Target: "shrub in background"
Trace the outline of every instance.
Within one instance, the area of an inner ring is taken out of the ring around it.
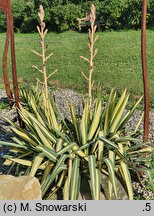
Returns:
[[[82,6],[80,5],[70,4],[69,4],[62,6],[63,5],[59,5],[55,7],[52,7],[50,11],[50,25],[52,30],[57,31],[61,31],[72,30],[76,30],[77,28],[77,18],[79,17],[83,17],[84,15],[84,13],[82,11]]]
[[[117,1],[113,0],[112,1],[108,0],[104,0],[102,5],[101,10],[99,15],[102,20],[104,23],[104,29],[112,29],[117,30],[123,28],[122,23],[122,14],[125,14],[126,11],[128,6],[128,1],[126,0],[121,0]],[[124,24],[127,25],[127,24],[128,23]]]
[[[123,27],[124,28],[129,29],[133,28],[131,29],[139,29],[141,28],[141,24],[142,8],[142,0],[130,1],[131,0],[127,1],[127,6],[123,12],[122,11],[121,18],[121,23]]]
[[[42,4],[44,7],[46,15],[46,23],[49,30],[59,31],[63,31],[71,29],[76,30],[77,28],[76,23],[76,19],[80,17],[85,17],[86,13],[89,13],[89,8],[92,2],[95,4],[97,12],[97,20],[103,22],[102,30],[109,30],[132,29],[140,29],[141,25],[141,18],[142,0],[107,0],[81,1],[83,0],[56,0],[52,1],[48,0],[42,1],[44,0],[12,0],[13,11],[15,30],[21,32],[32,32],[36,30],[35,27],[37,23],[37,18],[36,16],[39,5]],[[148,3],[147,24],[148,28],[154,28],[154,21],[153,23],[154,15],[153,11],[154,5],[154,0],[149,0]],[[0,14],[0,27],[1,31],[6,29],[5,22],[5,18],[1,11]]]
[[[27,33],[30,32],[34,32],[37,24],[38,23],[38,19],[36,14],[35,11],[34,2],[32,1],[27,1],[25,4],[24,9],[22,13],[23,18],[21,26],[21,32]]]
[[[6,31],[6,19],[4,14],[0,9],[0,32]]]
[[[35,27],[37,23],[37,17],[34,8],[34,1],[32,0],[24,1],[26,0],[20,0],[18,1],[14,0],[13,2],[12,0],[13,15],[15,31],[20,32],[31,32],[35,31]]]
[[[152,0],[150,0],[146,3],[148,3],[148,7],[147,20],[147,26],[148,28],[152,28],[153,30],[154,26],[154,1]]]
[[[25,6],[25,2],[24,0],[14,1],[16,0],[12,1],[12,9],[14,24],[15,31],[21,31],[21,26],[24,20],[24,14]]]

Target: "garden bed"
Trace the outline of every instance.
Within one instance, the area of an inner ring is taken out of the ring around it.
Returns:
[[[69,105],[71,100],[74,105],[75,105],[76,109],[81,105],[82,99],[80,94],[75,92],[75,91],[68,89],[58,89],[52,93],[55,99],[57,107],[59,109],[63,116],[69,118],[70,116],[70,110]],[[17,118],[15,109],[10,110],[9,108],[4,108],[6,109],[0,109],[0,140],[3,141],[10,141],[11,139],[12,133],[8,133],[6,132],[11,132],[11,128],[10,125],[4,123],[2,120],[3,117],[9,118],[12,121],[17,121]],[[133,186],[135,194],[135,199],[154,199],[154,196],[151,190],[147,190],[146,186],[141,187],[141,185],[134,178]],[[133,116],[130,120],[127,126],[128,131],[129,130],[133,129],[138,122],[142,114],[142,112],[138,110],[137,112],[136,110]],[[154,113],[150,112],[150,141],[153,146],[154,144]],[[5,102],[7,99],[5,91],[1,91],[0,98],[0,102]],[[7,153],[7,148],[1,148],[0,157],[0,164],[2,161],[2,156]],[[147,180],[147,176],[144,176],[143,183],[143,185],[145,185]],[[1,166],[0,171],[1,174],[6,172],[3,167],[2,168]],[[143,122],[142,122],[140,127],[142,128],[143,126]]]

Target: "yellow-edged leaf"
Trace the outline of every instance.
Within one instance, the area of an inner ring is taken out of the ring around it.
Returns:
[[[101,102],[100,100],[98,107],[98,108],[95,115],[94,115],[92,123],[88,134],[88,140],[91,140],[96,132],[97,129],[100,121],[101,113]]]
[[[125,89],[118,102],[113,113],[113,115],[111,121],[112,123],[114,119],[119,111],[120,107],[121,107],[126,96],[127,90],[128,89]]]
[[[112,133],[117,131],[115,131],[116,129],[117,128],[122,116],[127,104],[129,98],[129,94],[127,95],[126,95],[124,99],[122,104],[121,104],[120,108],[117,113],[112,122],[111,125],[110,132]]]
[[[34,159],[32,163],[32,165],[31,170],[29,175],[31,176],[35,176],[35,175],[39,168],[44,158],[44,156],[41,152],[41,154],[37,155]]]
[[[78,141],[79,143],[80,141],[79,131],[77,119],[76,117],[75,110],[73,106],[72,102],[70,102],[70,106],[71,116],[72,121],[75,128],[76,133]]]

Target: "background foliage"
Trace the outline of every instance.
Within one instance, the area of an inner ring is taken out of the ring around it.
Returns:
[[[76,19],[79,17],[84,17],[89,10],[89,7],[92,2],[95,4],[97,11],[97,19],[103,22],[101,29],[104,30],[111,30],[132,29],[136,29],[140,28],[141,18],[142,0],[107,0],[95,0],[91,1],[77,0],[12,0],[13,11],[15,28],[16,31],[25,32],[30,32],[35,31],[35,27],[38,21],[37,18],[37,13],[40,3],[44,6],[45,10],[47,27],[51,30],[58,31],[73,30],[77,30]],[[154,0],[148,0],[148,7],[147,22],[148,28],[154,28]],[[3,31],[5,30],[5,18],[1,11],[0,13],[0,30]]]

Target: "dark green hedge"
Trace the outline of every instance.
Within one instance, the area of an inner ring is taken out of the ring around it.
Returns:
[[[56,31],[63,31],[71,29],[73,30],[77,30],[76,19],[79,17],[84,17],[89,11],[90,4],[93,3],[95,4],[97,11],[97,19],[103,23],[102,30],[109,30],[132,29],[136,29],[140,28],[141,24],[141,18],[142,0],[96,0],[92,1],[78,0],[12,0],[13,11],[15,31],[24,32],[31,32],[36,31],[36,26],[38,22],[37,16],[39,5],[43,4],[45,11],[47,27],[51,30]],[[147,24],[148,28],[154,28],[154,0],[148,0],[148,5]],[[6,22],[4,16],[1,11],[0,16],[0,30],[2,31],[6,29]]]

